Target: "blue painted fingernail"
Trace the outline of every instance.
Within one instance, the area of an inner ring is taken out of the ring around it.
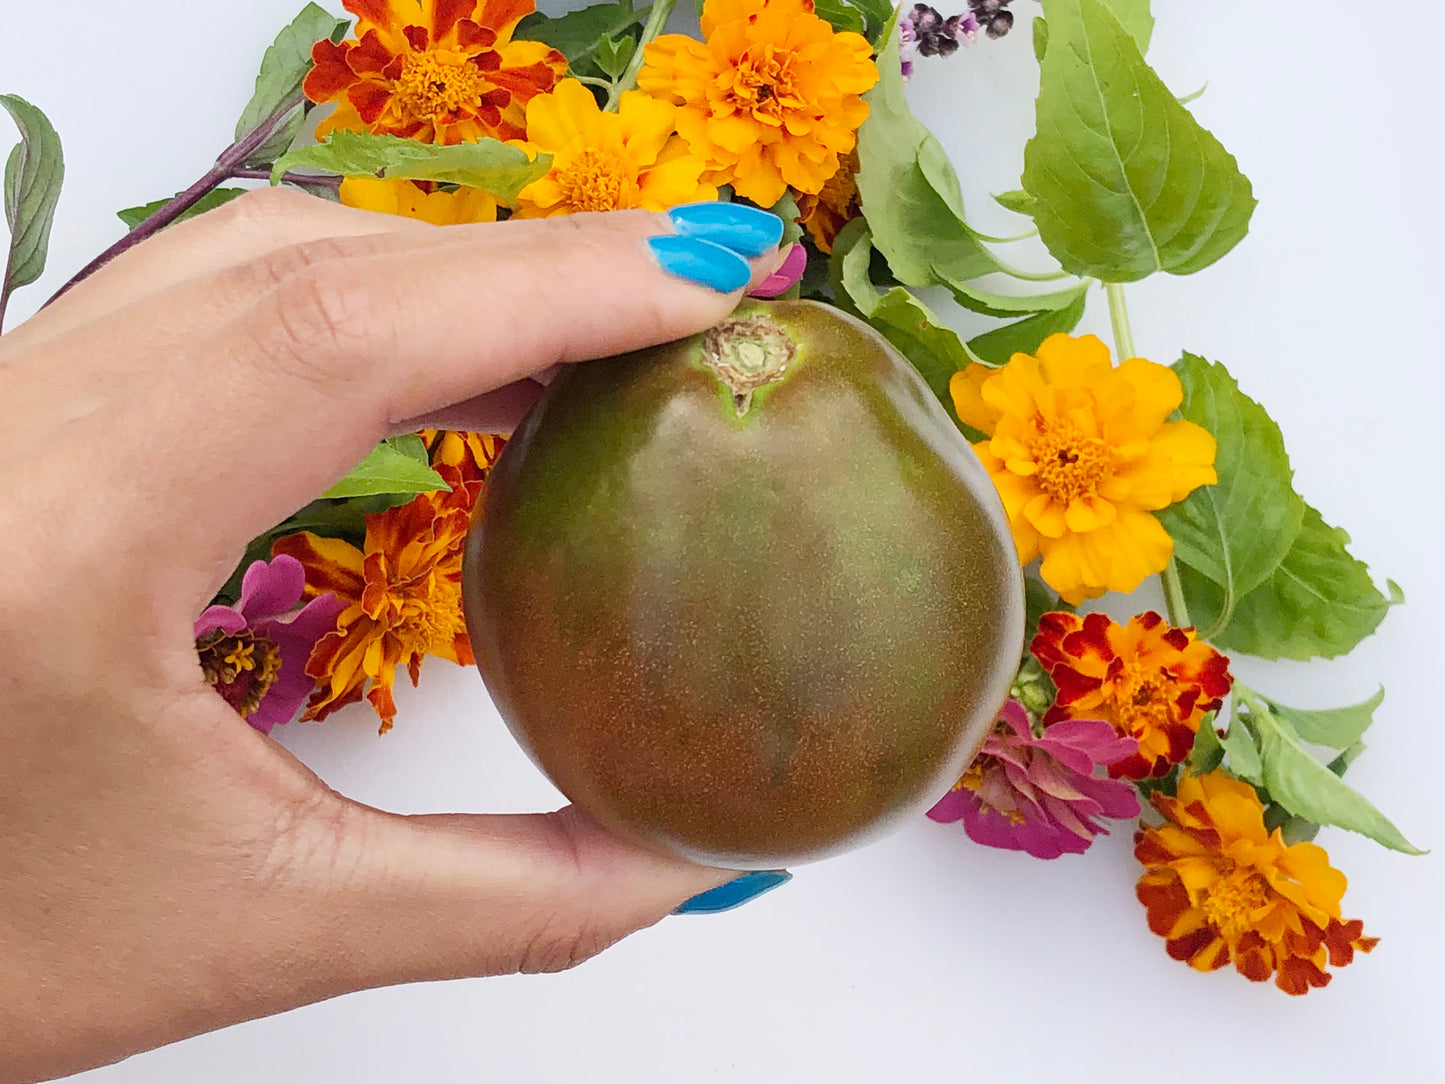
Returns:
[[[745,260],[732,250],[699,238],[677,235],[664,235],[647,239],[647,244],[663,269],[674,275],[722,293],[728,293],[740,289],[748,283],[751,277],[751,269]]]
[[[776,215],[747,205],[720,201],[711,201],[676,206],[667,213],[679,234],[700,238],[722,246],[748,258],[759,256],[777,247],[783,234],[783,221]]]
[[[791,872],[780,871],[757,871],[744,874],[720,886],[690,898],[677,908],[672,914],[712,914],[734,909],[769,891],[778,887],[792,879]]]

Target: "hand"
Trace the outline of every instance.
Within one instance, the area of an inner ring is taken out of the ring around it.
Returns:
[[[172,229],[130,251],[0,341],[0,599],[0,1081],[27,1080],[83,1070],[178,1038],[359,989],[396,982],[567,968],[735,875],[653,855],[602,833],[574,811],[524,816],[395,816],[345,799],[234,713],[201,679],[191,625],[252,538],[327,488],[384,436],[428,425],[490,429],[518,417],[538,394],[526,377],[558,364],[681,338],[722,320],[740,298],[665,274],[643,241],[672,231],[666,216],[632,212],[440,229],[265,190]],[[755,283],[779,261],[770,253],[750,268]]]

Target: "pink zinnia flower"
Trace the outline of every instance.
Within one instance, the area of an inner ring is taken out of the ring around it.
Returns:
[[[749,296],[765,299],[775,298],[794,286],[800,280],[806,265],[807,255],[803,245],[794,243],[790,248],[782,264],[753,290]]]
[[[235,606],[212,605],[195,621],[194,634],[205,680],[254,728],[266,734],[277,724],[289,722],[314,685],[305,669],[314,644],[333,628],[345,604],[332,593],[322,594],[297,611],[306,581],[301,561],[283,554],[269,563],[259,560],[250,565],[243,577],[240,599]]]
[[[927,815],[938,822],[963,821],[965,831],[974,842],[1005,849],[1022,850],[1038,858],[1055,858],[1065,853],[1084,853],[1096,835],[1107,831],[1095,818],[1134,818],[1140,811],[1137,795],[1129,782],[1097,776],[1096,771],[1136,752],[1137,741],[1119,736],[1108,722],[1075,718],[1050,725],[1037,737],[1033,734],[1027,712],[1019,702],[1011,700],[1002,709],[994,729],[974,762],[952,789]]]

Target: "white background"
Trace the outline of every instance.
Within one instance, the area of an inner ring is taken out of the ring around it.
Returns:
[[[1356,554],[1403,585],[1410,599],[1347,661],[1309,666],[1238,663],[1249,683],[1305,707],[1358,701],[1384,681],[1389,694],[1351,779],[1434,856],[1408,859],[1336,829],[1319,837],[1351,881],[1344,908],[1384,940],[1322,990],[1296,1000],[1227,971],[1202,976],[1167,958],[1136,900],[1128,829],[1100,841],[1088,855],[1049,862],[973,846],[956,827],[919,822],[864,851],[800,870],[792,884],[728,916],[667,919],[569,975],[468,981],[367,992],[188,1041],[82,1077],[93,1084],[348,1080],[555,1082],[1094,1080],[1150,1077],[1177,1082],[1270,1079],[1412,1082],[1445,1080],[1440,1021],[1445,830],[1439,811],[1445,590],[1441,569],[1442,403],[1439,253],[1442,249],[1439,53],[1445,15],[1437,4],[1375,6],[1337,1],[1225,5],[1159,0],[1152,62],[1179,94],[1210,84],[1194,111],[1240,159],[1261,201],[1249,239],[1220,265],[1185,280],[1163,277],[1129,290],[1139,352],[1167,364],[1183,347],[1224,362],[1284,427],[1301,490],[1331,521],[1349,527]],[[65,139],[68,173],[46,279],[15,298],[16,321],[122,230],[112,212],[184,188],[227,142],[262,52],[299,0],[0,3],[0,90],[20,93],[46,110]],[[353,707],[324,723],[286,729],[281,739],[346,794],[398,811],[540,809],[558,801],[500,727],[475,673],[431,661],[420,691],[400,690],[398,727],[382,740],[369,711]],[[1032,0],[1016,0],[1022,29],[1008,39],[919,64],[909,95],[957,162],[977,225],[994,233],[1016,232],[1021,221],[990,205],[986,193],[1016,187],[1037,77],[1025,24]],[[1085,327],[1107,334],[1102,298],[1095,299]]]

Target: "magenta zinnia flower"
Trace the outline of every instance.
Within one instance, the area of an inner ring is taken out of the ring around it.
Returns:
[[[806,266],[807,255],[803,245],[794,243],[790,248],[785,258],[778,268],[766,278],[751,292],[749,296],[766,299],[775,298],[794,286],[800,279]]]
[[[266,734],[276,725],[289,721],[314,685],[305,668],[312,649],[319,638],[332,630],[345,604],[332,593],[322,594],[297,611],[305,583],[304,568],[298,559],[282,554],[270,562],[254,561],[244,573],[240,598],[236,606],[214,605],[206,609],[195,622],[194,634],[205,680],[254,728]]]
[[[953,788],[927,815],[938,822],[963,821],[965,831],[974,842],[1005,849],[1022,850],[1038,858],[1055,858],[1065,853],[1084,853],[1096,835],[1107,831],[1095,818],[1134,818],[1140,811],[1137,795],[1129,782],[1097,776],[1096,771],[1137,752],[1137,741],[1119,736],[1109,722],[1073,718],[1051,725],[1035,737],[1025,708],[1011,699],[1001,711],[996,725],[973,763]]]

